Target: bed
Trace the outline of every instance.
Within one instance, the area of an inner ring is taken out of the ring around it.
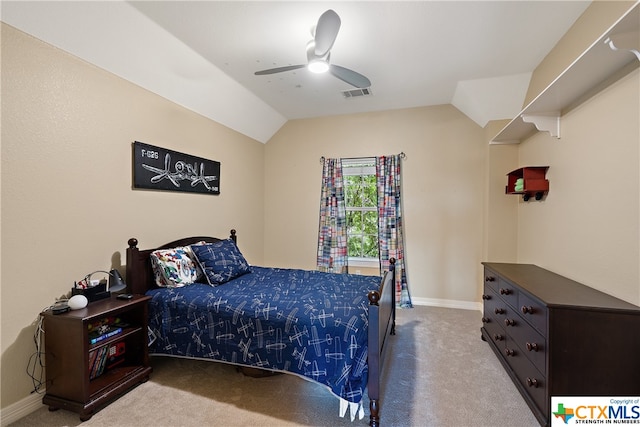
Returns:
[[[309,270],[270,268],[249,265],[238,249],[236,231],[232,230],[228,239],[198,236],[179,239],[155,248],[139,249],[137,238],[128,240],[126,280],[129,293],[150,295],[149,310],[149,354],[217,361],[270,372],[285,372],[323,384],[340,399],[341,416],[349,408],[352,420],[356,411],[362,418],[363,410],[361,403],[366,390],[369,398],[369,426],[380,426],[381,376],[388,336],[395,334],[394,260],[382,277],[327,273]]]

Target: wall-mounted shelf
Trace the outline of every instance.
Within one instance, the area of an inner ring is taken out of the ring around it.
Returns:
[[[522,195],[524,201],[528,201],[532,195],[537,200],[541,200],[544,195],[549,192],[549,182],[545,177],[548,166],[533,166],[531,167],[523,167],[515,170],[507,174],[507,185],[505,189],[505,194],[513,194]]]
[[[599,88],[603,87],[609,80],[638,67],[640,60],[640,3],[636,2],[621,18],[581,55],[532,101],[491,140],[491,144],[508,144],[519,143],[538,131],[548,131],[554,138],[560,138],[560,116],[571,107],[576,105]]]

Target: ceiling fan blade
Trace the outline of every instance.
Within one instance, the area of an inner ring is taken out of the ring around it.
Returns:
[[[328,53],[335,41],[341,24],[340,18],[335,11],[329,9],[321,15],[316,26],[315,33],[315,56],[322,57]]]
[[[371,83],[369,79],[363,75],[349,69],[336,65],[331,65],[329,70],[332,75],[345,82],[357,88],[361,89],[370,87]]]
[[[306,64],[302,65],[296,65],[280,67],[269,69],[258,71],[253,74],[257,75],[266,75],[278,73],[283,72],[290,71],[306,67]]]

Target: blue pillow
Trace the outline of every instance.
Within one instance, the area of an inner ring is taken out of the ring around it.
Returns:
[[[251,272],[251,268],[239,250],[234,241],[229,239],[214,243],[201,245],[192,245],[191,248],[206,278],[208,284],[212,286],[216,286],[227,282],[235,278],[245,274]]]

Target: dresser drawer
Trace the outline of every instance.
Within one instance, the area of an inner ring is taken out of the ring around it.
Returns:
[[[518,306],[524,320],[525,320],[538,330],[541,334],[546,334],[547,322],[547,310],[545,306],[524,292],[520,291],[518,295]]]
[[[498,292],[498,276],[494,274],[491,270],[485,269],[485,289],[488,287],[492,289],[496,292]]]
[[[502,348],[506,339],[506,335],[503,329],[500,324],[490,319],[488,322],[484,323],[484,328],[492,341],[500,348]]]
[[[509,316],[512,317],[517,314],[516,310],[506,304],[504,300],[498,296],[498,293],[492,289],[487,287],[483,296],[485,302],[484,307],[484,311],[485,317],[489,317],[493,318],[504,326],[504,319]]]
[[[496,312],[500,311],[499,307],[506,305],[496,294],[491,288],[485,286],[485,291],[483,295],[484,305],[484,311],[482,320],[483,326],[493,340],[497,342],[504,339],[504,328]]]
[[[509,305],[517,310],[518,308],[518,288],[507,281],[499,277],[498,282],[498,292],[501,298]]]
[[[524,352],[511,337],[507,336],[505,343],[504,353],[505,359],[512,369],[519,382],[542,412],[546,413],[548,409],[547,407],[546,390],[547,385],[545,376],[537,370],[533,363],[526,357]]]
[[[505,331],[519,347],[524,355],[532,362],[541,373],[546,375],[546,341],[544,337],[527,323],[522,321],[520,317],[513,326],[506,327]]]

